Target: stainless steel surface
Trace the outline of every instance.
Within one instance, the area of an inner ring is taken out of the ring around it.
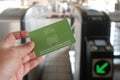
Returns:
[[[19,20],[20,21],[22,16],[23,16],[26,10],[25,8],[9,8],[5,10],[0,14],[0,21],[14,21],[14,20],[18,21]]]
[[[76,8],[74,9],[75,11],[73,15],[75,18],[74,25],[73,23],[74,29],[74,34],[76,38],[76,42],[74,46],[75,52],[75,64],[73,65],[75,68],[75,72],[73,73],[74,79],[75,80],[79,80],[80,78],[79,79],[80,71],[80,59],[81,61],[80,57],[81,53],[80,54],[81,50],[81,44],[80,46],[81,42],[81,34],[82,26],[81,25],[82,21],[81,16],[81,12],[79,7],[78,6],[76,10]]]
[[[26,9],[16,8],[11,8],[4,10],[0,15],[0,41],[8,34],[11,32],[20,31],[21,29],[20,23],[22,15],[24,14],[25,10]],[[16,46],[17,45],[21,44],[21,40],[17,40],[16,42]]]

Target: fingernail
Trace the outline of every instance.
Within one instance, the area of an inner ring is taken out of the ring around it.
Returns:
[[[34,46],[34,42],[32,41],[30,42],[29,42],[26,44],[32,47]]]
[[[28,37],[29,35],[30,34],[26,31],[21,31],[21,35],[24,37]]]

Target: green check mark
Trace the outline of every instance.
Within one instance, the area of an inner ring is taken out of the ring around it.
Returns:
[[[106,62],[100,66],[97,64],[96,67],[96,73],[101,74],[105,74],[106,73],[105,68],[107,68],[108,64],[109,66],[108,62]]]

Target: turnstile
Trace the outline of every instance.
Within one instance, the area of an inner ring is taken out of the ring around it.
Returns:
[[[106,13],[91,9],[81,9],[82,22],[81,39],[81,45],[80,66],[80,80],[113,80],[113,47],[111,46],[110,39],[110,20],[107,14]]]

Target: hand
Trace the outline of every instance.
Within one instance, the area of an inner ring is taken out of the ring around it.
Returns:
[[[22,79],[24,76],[25,75],[32,69],[40,63],[41,63],[43,59],[42,57],[36,58],[36,57],[33,50],[34,46],[34,42],[28,42],[24,44],[19,46],[15,46],[15,42],[17,38],[18,39],[27,38],[29,34],[27,33],[29,32],[23,31],[18,31],[20,32],[15,32],[11,33],[1,42],[0,43],[0,80],[22,80]]]

